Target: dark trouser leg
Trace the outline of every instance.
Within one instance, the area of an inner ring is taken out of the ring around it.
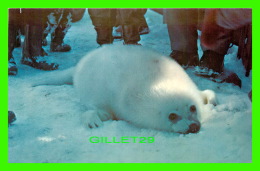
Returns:
[[[147,10],[146,8],[142,15],[140,15],[139,20],[139,24],[140,22],[139,27],[139,33],[140,35],[147,34],[150,32],[148,25],[146,21],[145,16],[144,16]]]
[[[231,42],[232,31],[230,30],[224,30],[220,32],[219,32],[217,36],[216,35],[215,45],[214,47],[208,48],[202,47],[202,48],[204,52],[200,62],[200,64],[203,68],[204,67],[211,69],[219,73],[222,73],[224,69],[224,57],[226,54],[229,48],[229,46]]]
[[[19,27],[19,22],[20,18],[19,9],[9,9],[9,16],[8,33],[8,75],[16,75],[18,70],[13,56],[12,54],[14,49],[16,45],[17,31],[18,33]]]
[[[140,14],[139,21],[140,25],[139,23],[139,26],[148,27],[148,25],[144,16],[147,11],[147,9],[144,9],[142,12],[142,14]]]
[[[170,56],[174,59],[181,65],[185,65],[194,66],[198,65],[199,61],[197,51],[197,38],[198,40],[197,29],[193,26],[189,26],[188,28],[185,24],[185,26],[175,25],[167,25],[170,39],[172,52]]]
[[[140,21],[140,17],[141,17],[145,14],[146,10],[147,9],[118,9],[118,13],[120,17],[120,22],[122,26],[122,30],[124,42],[126,44],[138,44],[138,43],[140,40],[139,29]]]
[[[136,25],[122,25],[122,29],[123,33],[122,31],[123,34],[124,44],[138,44],[139,40],[140,42],[139,27]]]
[[[23,50],[23,57],[29,57],[27,58],[38,56],[44,56],[42,49],[42,39],[43,31],[44,31],[42,26],[35,25],[31,25],[27,24],[25,30],[25,36]]]
[[[232,31],[230,30],[222,30],[224,31],[219,32],[217,36],[216,35],[215,45],[214,47],[208,48],[202,47],[204,52],[208,50],[213,51],[219,54],[224,55],[226,54],[229,48],[230,42],[231,44]]]
[[[17,27],[13,24],[9,24],[8,29],[8,75],[16,75],[18,71],[15,61],[13,57],[12,53],[15,47],[16,41],[16,35],[18,28],[19,27]]]
[[[25,34],[24,44],[23,51],[23,57],[21,61],[21,63],[25,64],[38,69],[45,70],[54,70],[58,69],[58,64],[50,62],[47,61],[44,56],[46,55],[46,54],[42,48],[42,41],[43,27],[36,25],[26,25]]]
[[[93,24],[97,33],[97,38],[96,40],[99,45],[108,44],[114,43],[113,42],[112,29],[115,24],[116,20],[116,9],[88,9],[89,14]]]
[[[168,31],[171,45],[172,52],[169,57],[171,57],[177,61],[180,65],[185,65],[193,66],[198,65],[199,61],[198,59],[197,46],[198,35],[197,31],[198,15],[198,10],[196,9],[168,9],[167,11],[167,15],[169,19],[171,20],[167,22]]]
[[[12,54],[13,51],[15,47],[16,39],[16,35],[18,28],[15,24],[9,24],[8,27],[8,60],[13,57]]]
[[[25,9],[24,12],[29,15],[26,16],[30,17],[26,19],[26,23],[25,36],[23,50],[23,56],[21,62],[22,63],[38,69],[47,70],[53,70],[58,69],[58,65],[56,63],[52,63],[49,61],[47,61],[45,55],[47,55],[45,51],[42,48],[42,38],[44,30],[44,24],[46,21],[46,17],[48,14],[46,10],[36,9]]]
[[[26,24],[25,29],[25,35],[23,51],[23,57],[27,57],[29,58],[39,56],[43,56],[47,54],[43,53],[42,44],[42,38],[44,30],[44,27],[47,21],[48,9],[22,9],[25,19],[24,19]]]
[[[19,9],[9,9],[8,32],[8,59],[12,58],[12,53],[15,47],[16,41],[17,31],[18,33],[19,27],[20,13]]]
[[[168,22],[168,29],[171,45],[171,49],[174,50],[189,53],[197,53],[197,41],[198,37],[197,30],[198,11],[195,9],[176,9],[172,10],[169,10],[170,15],[172,22]]]
[[[62,52],[66,52],[71,50],[71,49],[70,45],[64,44],[63,45],[63,40],[68,30],[71,26],[71,14],[69,9],[64,9],[63,12],[62,18],[61,18],[55,31],[53,35],[54,35],[52,39],[51,46],[51,51]]]
[[[99,45],[108,44],[112,44],[114,39],[112,35],[112,27],[110,26],[95,26],[95,29],[97,33],[97,38],[96,40]]]
[[[169,37],[170,37],[171,49],[174,50],[189,53],[197,53],[197,41],[198,37],[197,30],[194,26],[178,25],[167,25],[168,29]]]

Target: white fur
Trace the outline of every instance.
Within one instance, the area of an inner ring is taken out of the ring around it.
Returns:
[[[85,112],[83,115],[85,125],[90,128],[101,126],[103,121],[110,119],[122,119],[140,127],[156,129],[182,133],[186,133],[191,123],[199,123],[203,113],[204,102],[211,103],[216,103],[214,91],[208,90],[201,92],[185,72],[182,67],[178,65],[175,61],[154,51],[146,49],[140,46],[120,46],[108,45],[97,49],[87,54],[78,64],[73,79],[74,85],[82,103],[86,105],[90,110]],[[174,123],[169,120],[169,113],[175,113],[183,117],[178,122]],[[190,112],[190,105],[195,105],[198,110],[194,113]]]

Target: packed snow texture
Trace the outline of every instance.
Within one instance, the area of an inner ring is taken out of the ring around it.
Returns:
[[[9,76],[9,110],[16,112],[17,120],[9,128],[9,149],[9,162],[14,163],[103,163],[111,162],[116,163],[190,163],[198,162],[203,163],[252,162],[252,105],[248,97],[248,93],[252,86],[252,76],[244,77],[245,71],[241,61],[236,58],[237,46],[232,46],[225,58],[225,68],[237,73],[242,81],[242,88],[226,83],[216,83],[200,77],[195,76],[191,69],[185,70],[201,90],[210,89],[215,90],[219,102],[217,106],[210,105],[206,106],[210,111],[206,120],[202,122],[202,127],[199,133],[186,135],[161,131],[138,128],[125,121],[105,121],[104,126],[96,129],[86,129],[82,124],[80,115],[84,110],[76,96],[72,85],[53,86],[47,85],[32,87],[32,83],[46,73],[51,72],[39,70],[20,64],[21,54],[21,48],[16,48],[13,54],[18,66],[18,76]],[[49,53],[49,58],[60,64],[60,71],[75,65],[88,52],[97,48],[96,33],[86,10],[83,20],[73,24],[64,41],[72,46],[72,51],[63,53],[50,52],[49,45],[43,48]],[[148,35],[142,35],[140,43],[145,47],[151,48],[167,56],[171,53],[167,27],[163,23],[162,16],[152,11],[148,10],[146,18],[151,31]],[[154,143],[142,143],[127,141],[131,143],[92,143],[88,140],[93,136],[106,137],[110,140],[114,137],[120,139],[127,136],[140,137],[154,137]],[[123,44],[122,40],[115,40],[114,44]],[[198,51],[201,58],[202,52],[200,47]],[[50,35],[47,42],[50,43]]]

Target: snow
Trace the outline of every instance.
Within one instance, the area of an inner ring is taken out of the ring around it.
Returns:
[[[226,83],[215,83],[203,78],[198,77],[193,74],[191,69],[186,70],[200,89],[211,89],[215,91],[219,101],[219,105],[215,106],[209,105],[207,107],[211,112],[206,120],[202,123],[202,127],[200,132],[196,134],[189,134],[185,135],[154,130],[142,129],[136,127],[124,121],[108,121],[104,122],[104,126],[96,129],[87,129],[82,126],[80,119],[80,114],[84,111],[71,85],[53,86],[45,86],[33,87],[30,85],[35,79],[39,79],[41,75],[52,71],[42,71],[20,64],[21,54],[21,48],[16,48],[13,54],[17,63],[19,72],[17,76],[9,76],[9,109],[15,112],[17,116],[17,120],[8,128],[9,134],[9,162],[14,163],[89,163],[93,162],[98,163],[110,162],[117,163],[148,163],[152,162],[161,163],[192,163],[196,162],[205,163],[212,162],[216,163],[243,162],[252,162],[252,105],[247,95],[252,86],[252,74],[248,77],[244,77],[245,71],[240,60],[236,59],[237,47],[233,46],[229,51],[225,58],[225,67],[230,70],[236,72],[242,80],[242,88]],[[60,70],[68,68],[75,65],[88,52],[98,47],[96,40],[96,33],[87,12],[81,21],[74,23],[65,38],[65,43],[72,45],[72,51],[64,53],[55,53],[49,51],[49,46],[43,48],[49,53],[50,58],[60,64]],[[154,49],[166,55],[170,54],[170,44],[166,25],[162,21],[162,16],[152,11],[148,10],[146,15],[147,21],[151,31],[148,35],[142,35],[140,43],[145,47]],[[154,143],[135,143],[129,139],[129,143],[90,143],[89,138],[94,136],[99,137],[106,137],[110,140],[115,137],[119,139],[123,137],[154,137]],[[116,40],[113,44],[122,44],[122,41]],[[203,52],[199,49],[200,57]],[[49,44],[50,37],[47,38]]]

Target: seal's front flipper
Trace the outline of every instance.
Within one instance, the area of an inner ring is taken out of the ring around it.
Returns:
[[[205,90],[201,92],[201,93],[203,100],[204,104],[213,104],[215,106],[218,104],[215,92],[211,90]]]
[[[98,114],[97,110],[89,110],[85,112],[84,112],[81,117],[81,120],[85,127],[88,128],[95,128],[99,127],[103,125],[103,123],[99,117]]]
[[[91,128],[95,128],[99,127],[103,125],[103,121],[104,121],[108,120],[113,119],[112,115],[102,110],[89,110],[87,111],[82,114],[82,119],[81,117],[83,124],[86,126],[84,127]]]

